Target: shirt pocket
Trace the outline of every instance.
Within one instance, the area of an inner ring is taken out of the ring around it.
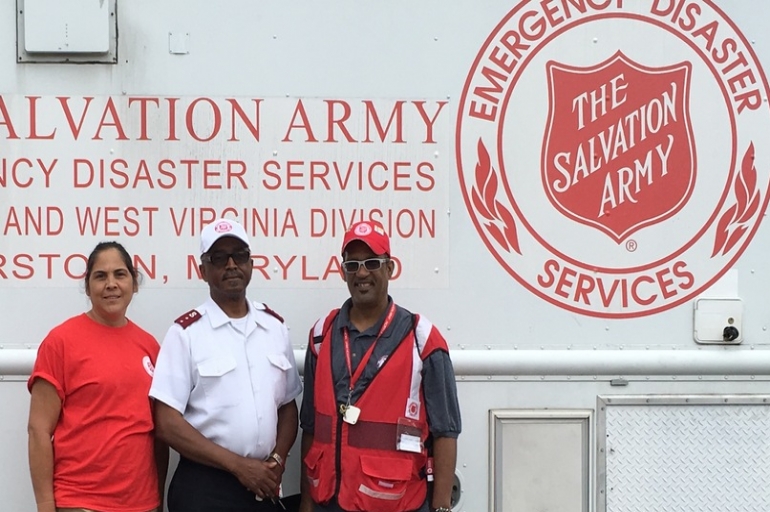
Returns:
[[[288,373],[292,367],[287,357],[281,353],[274,353],[266,355],[270,365],[270,374],[272,379],[271,383],[273,387],[276,406],[279,407],[285,400],[288,384]]]
[[[213,408],[225,407],[238,405],[241,399],[238,387],[237,376],[235,371],[237,364],[235,358],[230,356],[220,356],[207,359],[198,363],[197,368],[205,395],[207,403]]]

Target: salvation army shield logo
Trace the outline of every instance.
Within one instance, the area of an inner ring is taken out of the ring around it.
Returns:
[[[585,315],[607,318],[639,317],[658,313],[688,302],[706,290],[737,262],[754,237],[768,204],[770,181],[770,87],[753,47],[730,19],[709,0],[690,0],[684,10],[679,2],[541,2],[522,0],[494,28],[471,65],[458,107],[455,145],[458,176],[469,216],[491,256],[520,286],[554,306]]]
[[[543,141],[543,185],[554,207],[576,221],[602,230],[619,244],[638,229],[673,216],[685,204],[691,193],[696,173],[694,144],[689,121],[689,93],[691,68],[687,62],[668,67],[652,68],[634,62],[619,51],[609,59],[591,67],[577,67],[553,61],[546,64],[550,111]]]

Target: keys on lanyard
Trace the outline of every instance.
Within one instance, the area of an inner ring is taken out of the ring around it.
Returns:
[[[361,411],[358,407],[350,405],[341,406],[342,415],[345,422],[354,426],[358,420]],[[344,412],[342,410],[344,406]]]
[[[277,497],[273,497],[269,498],[273,505],[279,505],[283,510],[287,510],[285,506],[282,502],[280,498],[280,497],[275,496]],[[256,495],[255,496],[256,501],[260,501],[260,503],[263,499]]]

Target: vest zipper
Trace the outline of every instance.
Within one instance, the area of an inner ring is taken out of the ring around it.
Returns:
[[[341,453],[342,431],[343,425],[342,416],[338,411],[336,415],[337,419],[337,426],[335,434],[335,467],[336,471],[335,486],[335,491],[334,496],[339,496],[341,484]]]

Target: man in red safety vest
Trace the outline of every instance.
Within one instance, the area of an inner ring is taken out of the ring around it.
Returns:
[[[351,296],[342,306],[318,320],[311,330],[304,375],[305,388],[300,418],[302,430],[302,512],[449,512],[461,421],[454,373],[445,339],[430,321],[397,305],[388,294],[388,284],[394,271],[389,238],[380,223],[365,221],[355,224],[345,233],[342,249],[342,270]]]

